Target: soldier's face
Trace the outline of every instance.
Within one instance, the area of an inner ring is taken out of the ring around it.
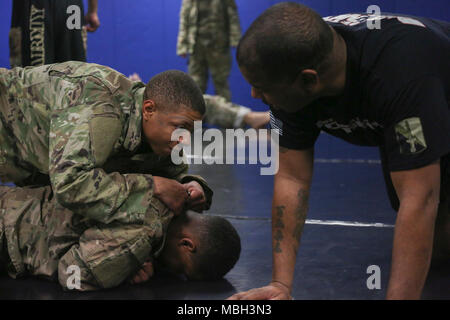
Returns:
[[[163,250],[157,260],[158,266],[166,272],[177,275],[182,275],[187,276],[192,266],[190,257],[191,253],[195,248],[196,244],[191,231],[188,227],[192,220],[193,213],[189,212],[185,212],[180,215],[173,218],[169,225]]]
[[[145,139],[155,153],[162,156],[170,155],[172,150],[177,144],[182,142],[181,140],[175,141],[171,140],[173,132],[177,129],[184,129],[190,132],[193,132],[194,126],[194,121],[198,121],[202,120],[202,115],[199,113],[187,107],[181,107],[175,112],[166,111],[151,100],[146,100],[143,104],[143,131]]]
[[[279,109],[285,112],[292,113],[300,110],[314,101],[317,97],[313,94],[310,93],[301,86],[297,80],[293,82],[288,83],[265,80],[265,77],[261,74],[257,74],[249,72],[244,68],[240,69],[244,77],[251,86],[251,95],[253,98],[261,100],[272,109]]]

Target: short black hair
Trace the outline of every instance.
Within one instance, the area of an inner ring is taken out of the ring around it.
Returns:
[[[158,74],[151,78],[149,82],[147,83],[144,95],[144,99],[151,99],[157,104],[169,111],[177,111],[180,106],[182,105],[204,115],[205,111],[205,104],[201,90],[192,78],[187,74],[178,70],[169,70]]]
[[[332,30],[318,13],[303,5],[293,2],[282,2],[271,7],[264,12],[253,22],[240,41],[237,50],[237,60],[240,67],[245,67],[250,73],[262,71],[266,80],[286,80],[293,81],[302,70],[309,68],[317,70],[333,50],[334,39]]]
[[[217,280],[222,278],[232,269],[239,258],[241,250],[241,244],[240,237],[236,230],[230,222],[224,218],[218,216],[214,216],[203,214],[201,220],[201,224],[198,233],[198,242],[197,253],[193,255],[192,262],[193,266],[188,278],[192,280]]]

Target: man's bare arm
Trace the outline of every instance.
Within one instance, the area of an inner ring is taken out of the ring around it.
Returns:
[[[89,0],[88,3],[88,12],[90,13],[94,12],[97,13],[98,9],[98,0]]]
[[[391,173],[393,183],[400,201],[400,207],[396,222],[392,258],[392,265],[387,295],[387,299],[420,299],[421,294],[429,268],[432,252],[435,221],[439,204],[440,186],[440,164],[437,162],[419,169]]]
[[[301,151],[288,150],[280,153],[280,169],[278,173],[275,177],[274,188],[274,196],[272,206],[272,224],[273,258],[273,282],[281,283],[287,286],[291,292],[296,258],[301,236],[306,218],[308,207],[309,193],[312,176],[313,166],[313,150]]]
[[[297,252],[307,212],[309,193],[313,169],[313,149],[303,151],[293,150],[289,150],[280,148],[280,163],[279,170],[275,177],[274,186],[274,196],[272,206],[272,233],[273,255],[273,269],[272,282],[267,286],[260,288],[254,289],[234,295],[229,299],[289,299],[291,292]]]

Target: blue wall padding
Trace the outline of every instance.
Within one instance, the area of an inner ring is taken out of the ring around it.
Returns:
[[[97,32],[88,35],[88,61],[110,66],[127,75],[137,71],[146,82],[153,74],[169,69],[179,69],[187,72],[187,65],[186,60],[176,56],[176,44],[181,0],[99,0],[99,14],[101,22],[101,26]],[[319,12],[322,16],[353,12],[365,12],[369,5],[376,4],[385,12],[391,12],[404,13],[435,18],[450,21],[450,0],[444,0],[304,0],[299,2],[306,4]],[[253,100],[250,96],[250,87],[245,81],[237,68],[233,49],[233,66],[230,78],[233,101],[251,107],[256,110],[266,110],[265,106],[259,101]],[[1,0],[0,7],[0,67],[9,67],[8,35],[10,23],[12,0]],[[245,31],[256,17],[268,7],[282,1],[272,0],[236,0],[238,7],[242,29]],[[212,85],[210,81],[208,92],[213,93]]]

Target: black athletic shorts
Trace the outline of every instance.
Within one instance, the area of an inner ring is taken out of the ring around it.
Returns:
[[[86,61],[85,39],[85,30],[82,28],[84,24],[84,15],[83,0],[13,0],[13,5],[10,36],[10,61],[11,67],[20,66],[34,66],[67,61],[71,60],[82,61]],[[79,14],[74,15],[75,13],[73,6],[67,13],[69,7],[73,5],[77,6]],[[66,22],[69,20],[69,28]]]

